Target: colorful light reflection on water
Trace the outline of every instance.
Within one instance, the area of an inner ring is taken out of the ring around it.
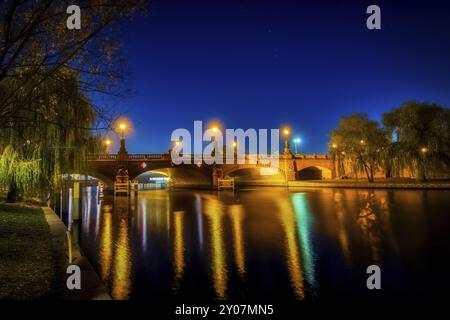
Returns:
[[[191,297],[218,299],[273,297],[278,299],[307,300],[365,293],[365,268],[371,264],[379,264],[383,269],[384,289],[391,294],[423,294],[449,285],[434,276],[435,268],[439,268],[439,260],[429,258],[435,250],[450,251],[449,219],[450,206],[446,200],[450,195],[449,191],[401,191],[342,189],[303,190],[298,192],[275,189],[243,190],[234,192],[182,191],[151,190],[141,192],[137,198],[109,197],[99,200],[94,187],[83,192],[82,211],[82,246],[110,290],[112,296],[117,299],[152,297],[164,298]],[[425,282],[423,274],[429,276]]]

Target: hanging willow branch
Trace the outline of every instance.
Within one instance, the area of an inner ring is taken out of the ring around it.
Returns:
[[[0,159],[0,184],[4,187],[9,188],[12,184],[18,189],[25,193],[32,193],[38,186],[41,173],[40,164],[40,159],[25,159],[18,154],[10,144],[4,149]]]

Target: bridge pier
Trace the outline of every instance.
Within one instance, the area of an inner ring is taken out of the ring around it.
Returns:
[[[223,171],[221,167],[217,165],[213,165],[213,167],[211,173],[211,186],[213,190],[216,190],[218,187],[218,182],[219,178],[223,178]]]

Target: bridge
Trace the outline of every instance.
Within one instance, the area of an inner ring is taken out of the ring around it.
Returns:
[[[250,156],[246,154],[246,163],[242,164],[235,163],[231,164],[217,164],[209,165],[204,162],[176,165],[172,162],[170,153],[148,154],[128,154],[123,145],[117,154],[99,154],[89,156],[88,160],[89,174],[102,180],[107,184],[112,184],[119,169],[124,167],[128,172],[130,179],[134,179],[143,173],[151,171],[165,175],[172,179],[176,187],[215,188],[220,177],[234,177],[237,185],[285,185],[286,181],[301,180],[334,179],[336,175],[335,162],[333,156],[325,154],[292,154],[289,149],[279,156],[279,167],[274,170],[259,162],[253,164],[248,161]]]

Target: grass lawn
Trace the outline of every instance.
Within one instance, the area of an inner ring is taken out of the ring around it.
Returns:
[[[0,299],[38,299],[43,298],[51,292],[52,282],[54,271],[52,253],[52,245],[50,231],[43,212],[40,208],[23,205],[13,204],[4,204],[0,203]]]

